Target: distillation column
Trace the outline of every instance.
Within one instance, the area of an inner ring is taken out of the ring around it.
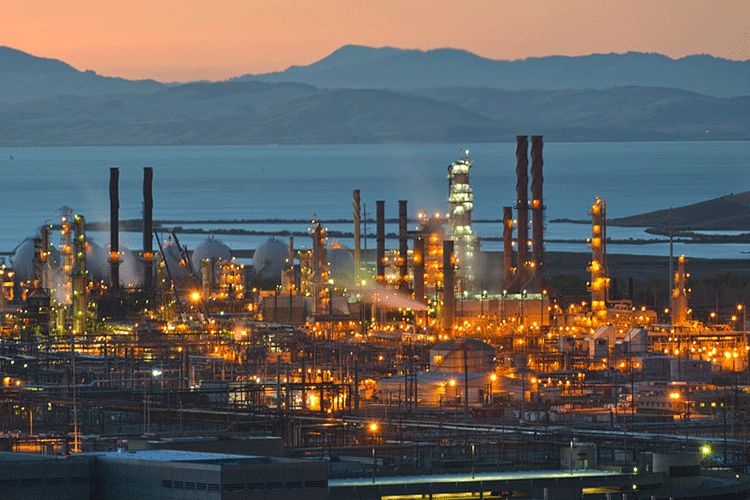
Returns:
[[[399,200],[399,277],[398,290],[404,292],[408,290],[408,251],[407,228],[407,200]]]
[[[355,283],[359,283],[359,278],[361,271],[361,237],[360,233],[361,227],[361,211],[360,190],[356,188],[353,192],[353,207],[354,229],[354,279]]]
[[[51,285],[51,278],[50,274],[51,272],[49,255],[50,257],[50,226],[46,224],[40,228],[40,241],[39,256],[40,274],[39,278],[40,282],[40,287],[48,293]]]
[[[473,166],[467,149],[466,156],[451,164],[448,168],[449,192],[449,229],[450,237],[455,243],[455,257],[458,274],[461,278],[462,289],[474,290],[476,288],[474,270],[475,253],[477,245],[477,240],[471,225],[471,216],[473,209],[473,191],[469,182],[469,170]]]
[[[414,294],[414,300],[421,304],[425,304],[425,240],[423,236],[418,236],[414,239],[413,260],[413,268],[414,278],[413,282]],[[415,312],[417,320],[417,325],[423,327],[427,327],[427,312]]]
[[[688,291],[686,288],[686,279],[690,276],[685,271],[685,256],[681,255],[678,260],[678,269],[673,278],[673,283],[671,301],[671,319],[673,325],[679,325],[687,321],[689,316],[688,303]]]
[[[327,253],[325,249],[325,243],[326,233],[318,222],[312,234],[313,242],[313,254],[312,259],[313,271],[312,281],[313,313],[314,316],[323,314],[325,311],[323,294],[325,285],[327,262]]]
[[[592,236],[589,245],[592,250],[592,261],[590,265],[591,279],[589,290],[591,294],[591,308],[594,320],[603,323],[607,321],[607,307],[606,302],[609,283],[608,272],[606,264],[606,205],[603,199],[597,199],[589,212],[592,217]]]
[[[503,207],[503,278],[502,287],[505,291],[514,278],[513,260],[513,251],[512,247],[513,243],[513,220],[512,207]]]
[[[87,305],[87,286],[88,282],[86,268],[86,229],[85,218],[80,215],[75,215],[74,220],[75,235],[73,244],[74,258],[74,264],[71,278],[72,284],[73,333],[79,335],[85,333],[85,329]]]
[[[445,240],[443,243],[443,326],[444,334],[452,338],[455,318],[455,267],[454,244],[453,240]]]

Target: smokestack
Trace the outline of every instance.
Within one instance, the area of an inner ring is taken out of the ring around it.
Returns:
[[[353,201],[354,233],[354,277],[356,281],[359,276],[361,267],[360,238],[361,219],[360,198],[360,190],[356,188],[353,192]]]
[[[385,217],[384,200],[376,200],[377,246],[376,254],[377,268],[377,280],[380,284],[385,282]]]
[[[454,266],[455,262],[454,251],[454,242],[446,239],[443,243],[443,325],[444,333],[452,338],[455,314],[455,273]]]
[[[528,164],[527,149],[528,151],[528,140],[527,136],[517,136],[517,149],[516,151],[517,163],[516,171],[517,175],[517,201],[516,206],[518,214],[517,236],[518,236],[518,266],[517,274],[519,278],[518,285],[520,289],[526,286],[528,278],[527,268],[528,262],[528,178],[527,170]]]
[[[404,291],[408,289],[408,253],[407,230],[407,200],[400,200],[399,202],[399,286],[399,290]]]
[[[143,251],[144,273],[144,289],[149,296],[153,293],[154,289],[153,276],[153,248],[152,244],[153,238],[153,201],[152,190],[153,168],[149,167],[144,167],[143,190]]]
[[[503,207],[503,288],[506,289],[513,279],[512,271],[513,263],[512,241],[513,235],[513,218],[512,207]]]
[[[542,136],[532,136],[531,155],[531,171],[532,181],[531,185],[532,207],[532,238],[535,291],[542,292],[544,287],[544,217],[543,192],[543,158],[542,154],[543,146],[543,140]]]
[[[110,169],[110,182],[109,186],[110,204],[110,268],[111,280],[110,285],[114,291],[119,288],[119,207],[119,168],[114,167]]]

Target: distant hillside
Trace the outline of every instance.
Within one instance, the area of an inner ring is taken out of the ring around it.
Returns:
[[[164,84],[149,80],[135,81],[101,76],[92,71],[82,72],[59,60],[38,57],[10,48],[0,46],[0,103],[15,103],[63,95],[91,96],[95,95],[152,92],[163,88]]]
[[[461,87],[457,88],[437,88],[415,91],[414,94],[444,101],[487,117],[499,123],[511,124],[514,130],[534,130],[546,135],[564,137],[568,141],[631,140],[685,140],[728,139],[732,140],[750,138],[750,97],[716,98],[677,89],[664,88],[620,87],[599,90],[595,89],[550,91],[510,91]]]
[[[292,81],[309,84],[322,88],[350,88],[413,89],[439,87],[479,87],[511,90],[535,89],[540,90],[593,89],[626,86],[677,88],[715,97],[730,97],[750,95],[750,61],[737,62],[706,55],[695,55],[677,59],[651,53],[597,54],[575,57],[555,56],[508,61],[483,58],[466,51],[453,49],[440,49],[425,51],[348,45],[341,48],[321,60],[306,66],[293,66],[284,71],[258,75],[244,75],[239,80],[260,80],[270,82]]]
[[[481,140],[497,139],[498,125],[492,120],[449,104],[425,98],[386,91],[344,90],[320,90],[309,86],[291,83],[273,84],[258,82],[190,83],[155,93],[89,97],[67,96],[0,107],[0,145],[147,145],[198,144],[338,143],[409,141],[447,141],[455,137],[475,137]]]
[[[218,83],[193,83],[167,88],[152,93],[94,96],[64,96],[0,106],[0,145],[112,145],[361,143],[396,142],[510,142],[518,131],[543,134],[548,141],[585,141],[750,139],[750,97],[725,99],[709,97],[681,90],[625,87],[593,91],[534,91],[510,92],[493,89],[431,89],[412,92],[364,89],[322,90],[306,84],[231,81]]]
[[[682,207],[672,208],[672,225],[673,231],[695,230],[747,230],[750,234],[750,191],[737,194],[732,194]],[[666,209],[643,214],[621,218],[608,219],[608,225],[619,226],[646,227],[653,228],[653,232],[666,233],[670,225],[670,210]]]

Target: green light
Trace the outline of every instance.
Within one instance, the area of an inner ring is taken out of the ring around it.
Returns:
[[[711,447],[708,445],[704,445],[701,447],[701,451],[703,455],[709,455],[711,452]]]

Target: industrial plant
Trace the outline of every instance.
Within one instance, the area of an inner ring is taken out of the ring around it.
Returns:
[[[750,356],[744,304],[718,304],[709,319],[692,317],[688,260],[670,256],[670,305],[663,309],[635,302],[632,291],[614,294],[607,257],[606,200],[592,199],[588,294],[567,296],[557,290],[545,264],[545,222],[543,137],[516,137],[516,181],[514,203],[497,214],[502,252],[484,251],[471,219],[475,201],[468,172],[476,166],[467,149],[448,166],[447,212],[428,215],[401,199],[396,208],[375,200],[375,248],[367,248],[361,190],[352,192],[354,249],[328,236],[325,220],[311,220],[308,238],[269,239],[251,251],[251,265],[219,239],[211,236],[191,250],[180,243],[180,231],[154,220],[153,168],[143,168],[143,218],[126,229],[142,233],[142,248],[129,250],[119,243],[119,168],[110,168],[109,221],[97,221],[68,207],[15,249],[8,265],[0,269],[2,318],[0,430],[1,498],[255,498],[366,499],[435,498],[631,499],[636,498],[746,498],[749,490],[747,408],[750,401]],[[88,238],[87,232],[109,230],[110,244],[102,248]],[[386,234],[387,211],[397,220],[398,234]]]

